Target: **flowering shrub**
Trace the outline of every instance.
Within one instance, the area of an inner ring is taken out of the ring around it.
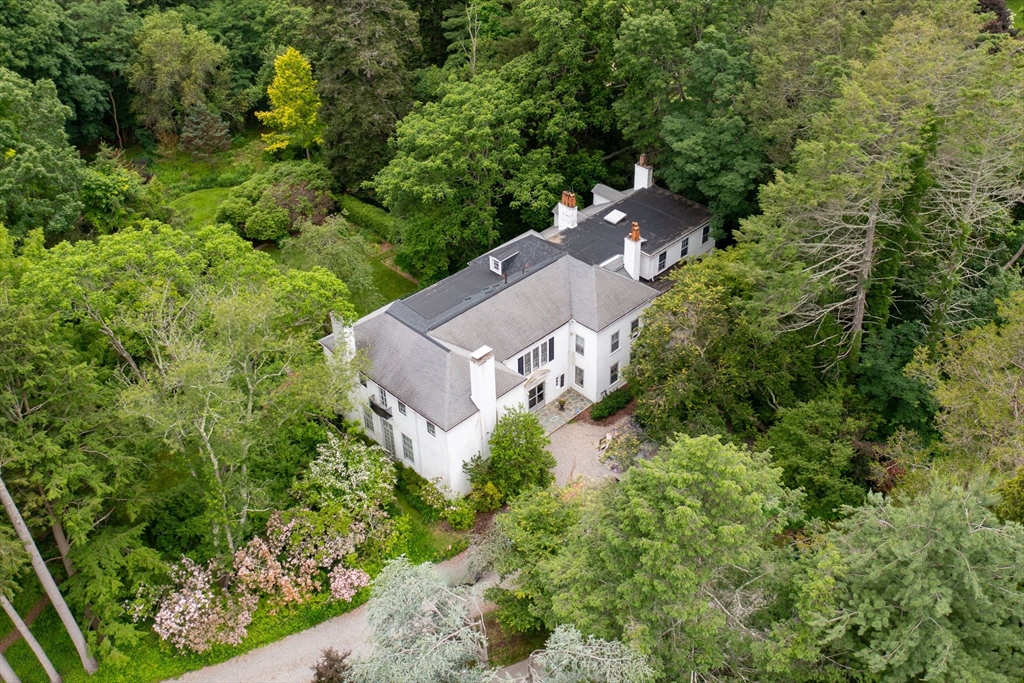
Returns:
[[[306,476],[293,486],[293,494],[306,505],[318,509],[334,504],[340,504],[342,509],[351,513],[357,513],[369,507],[385,505],[391,501],[396,477],[395,468],[386,452],[378,446],[368,446],[346,434],[340,439],[330,433],[327,443],[317,446],[318,456],[310,465]]]
[[[335,599],[350,602],[361,588],[368,586],[371,581],[370,576],[365,572],[359,569],[350,569],[340,565],[333,569],[329,575],[331,596]]]
[[[215,644],[239,644],[247,634],[246,630],[258,602],[258,596],[244,592],[236,596],[220,588],[214,580],[214,564],[200,565],[183,556],[181,563],[171,567],[172,586],[155,592],[143,586],[139,588],[138,598],[128,610],[136,622],[147,615],[147,603],[155,606],[154,629],[161,638],[170,642],[179,649],[203,653]],[[147,600],[147,594],[157,598],[153,603]]]
[[[348,527],[348,535],[342,535],[331,529],[318,528],[311,516],[298,513],[286,524],[280,512],[274,512],[268,521],[266,539],[256,537],[234,554],[235,579],[240,589],[253,594],[261,594],[273,597],[272,609],[290,603],[301,603],[323,589],[322,575],[336,567],[346,556],[351,555],[366,538],[366,524],[353,521]]]

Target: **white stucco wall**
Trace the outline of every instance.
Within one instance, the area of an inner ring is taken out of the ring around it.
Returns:
[[[702,243],[703,227],[693,231],[675,242],[669,244],[666,248],[652,254],[642,253],[641,264],[641,277],[645,279],[650,280],[670,268],[684,258],[688,259],[709,252],[714,248],[715,240],[709,237],[707,243]],[[658,256],[663,252],[667,252],[665,269],[658,270]],[[686,257],[681,257],[682,246],[684,242],[688,244],[688,251]]]
[[[528,376],[526,384],[527,388],[523,390],[523,406],[527,405],[528,389],[543,381],[545,388],[544,396],[546,405],[556,398],[570,386],[572,381],[570,374],[572,368],[570,354],[570,322],[563,325],[540,339],[536,340],[527,347],[518,351],[503,362],[506,368],[518,374],[518,359],[528,351],[540,344],[541,341],[554,337],[554,343],[555,351],[554,360],[550,360]],[[555,379],[565,374],[565,387],[555,387]]]

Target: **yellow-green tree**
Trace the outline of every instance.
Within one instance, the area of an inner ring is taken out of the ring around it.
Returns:
[[[275,131],[262,136],[270,151],[284,149],[292,144],[306,150],[307,159],[310,158],[310,147],[323,142],[321,124],[318,117],[321,101],[315,90],[316,82],[313,78],[310,64],[296,48],[288,47],[286,52],[275,59],[275,78],[267,91],[272,105],[270,112],[257,112],[256,116]]]

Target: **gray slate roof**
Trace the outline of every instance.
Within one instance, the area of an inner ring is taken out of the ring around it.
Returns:
[[[653,256],[671,243],[710,222],[711,214],[706,207],[656,186],[629,193],[622,199],[597,206],[597,210],[585,218],[581,217],[576,227],[553,234],[549,239],[576,258],[588,264],[599,264],[623,253],[624,238],[630,234],[632,221],[638,222],[644,239],[643,252]],[[616,210],[626,213],[625,217],[616,225],[605,222],[604,217]]]
[[[370,378],[446,432],[478,411],[470,396],[470,366],[469,353],[461,349],[451,349],[415,330],[390,314],[388,309],[361,319],[355,326],[356,348],[369,360],[370,368],[367,373]],[[496,364],[497,395],[503,395],[527,379]]]
[[[475,349],[486,344],[493,348],[497,359],[503,361],[573,319],[593,330],[598,331],[652,299],[658,292],[646,285],[610,271],[583,263],[569,256],[565,256],[531,276],[497,293],[484,305],[475,307],[433,330],[430,334],[437,339],[465,349]]]

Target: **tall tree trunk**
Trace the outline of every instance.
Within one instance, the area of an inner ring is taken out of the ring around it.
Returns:
[[[98,670],[98,663],[88,650],[88,646],[80,628],[70,611],[34,542],[30,532],[0,476],[0,500],[28,554],[36,574],[46,593],[61,619],[78,653],[85,670],[92,675]]]
[[[41,487],[38,488],[48,515],[51,521],[51,527],[67,576],[70,577],[76,573],[74,566],[69,557],[70,545],[64,532],[61,523],[57,517],[50,502],[46,497],[45,492]]]
[[[866,232],[856,286],[853,318],[851,328],[852,334],[850,355],[852,364],[856,365],[859,355],[867,303],[868,286],[873,264],[876,229],[876,224],[878,219],[879,201],[877,196],[870,207]]]
[[[0,654],[0,680],[4,681],[4,683],[22,683],[18,677],[2,654]]]
[[[0,604],[11,620],[17,630],[30,647],[47,674],[51,683],[62,683],[62,678],[53,666],[46,654],[25,623],[20,617],[6,596],[0,593]]]

